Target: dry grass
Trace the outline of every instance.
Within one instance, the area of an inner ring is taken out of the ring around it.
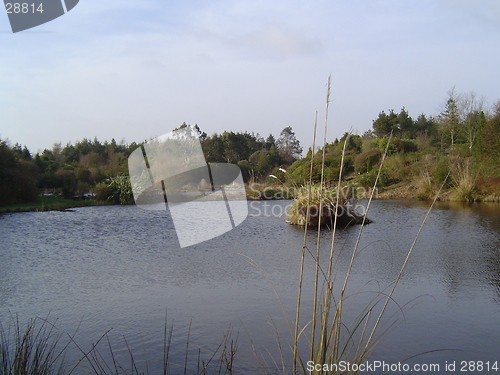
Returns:
[[[477,189],[476,184],[478,174],[473,170],[472,163],[470,159],[463,159],[458,157],[453,164],[451,176],[452,176],[453,192],[454,190],[452,197],[454,200],[470,202],[474,201]]]
[[[358,253],[358,249],[364,226],[360,226],[356,242],[352,250],[349,264],[347,270],[341,274],[334,259],[337,250],[335,242],[337,228],[335,224],[331,231],[330,254],[319,254],[320,240],[319,235],[315,242],[316,252],[310,250],[306,242],[303,248],[303,256],[308,254],[314,259],[316,270],[316,280],[313,292],[315,296],[310,319],[304,326],[300,326],[298,318],[303,308],[299,297],[295,325],[297,326],[293,344],[296,354],[292,372],[294,375],[298,373],[319,375],[328,374],[360,374],[359,368],[354,367],[347,371],[333,371],[329,369],[308,367],[307,363],[320,364],[336,364],[342,362],[359,365],[368,359],[378,344],[400,320],[387,310],[389,305],[393,300],[394,292],[402,276],[420,234],[431,210],[446,182],[448,175],[435,197],[428,211],[410,248],[395,280],[388,289],[373,294],[373,298],[367,302],[361,310],[354,313],[354,318],[351,310],[347,315],[348,300],[354,296],[347,294],[351,271]],[[320,203],[333,200],[331,195],[325,195],[321,190],[313,194],[314,189],[310,189],[311,193],[309,198],[315,197]],[[300,353],[299,348],[305,340],[309,348],[309,353]],[[364,219],[369,210],[373,197],[373,193],[369,199],[366,207]],[[333,203],[336,207],[341,201],[338,193]],[[380,175],[384,159],[387,153],[387,148],[377,175],[377,180]],[[302,264],[299,279],[303,278],[304,269]],[[299,295],[306,293],[299,284]],[[336,191],[340,191],[340,181]],[[306,333],[310,328],[310,334]]]
[[[292,223],[301,225],[305,225],[306,220],[311,217],[311,216],[323,211],[323,207],[328,209],[335,206],[336,198],[336,190],[326,189],[321,186],[311,186],[302,186],[295,190],[294,202],[288,212],[288,220]]]
[[[293,375],[298,373],[319,375],[328,374],[359,374],[359,368],[352,368],[348,371],[337,371],[320,367],[311,368],[306,364],[337,364],[343,361],[353,364],[360,364],[368,359],[377,345],[398,321],[388,311],[388,307],[393,299],[393,295],[429,214],[448,178],[448,174],[435,197],[404,260],[396,279],[387,290],[378,293],[352,318],[352,313],[346,315],[346,306],[350,297],[347,293],[351,273],[357,254],[364,226],[360,226],[356,241],[351,253],[349,264],[344,274],[336,266],[335,258],[338,251],[336,244],[337,224],[337,212],[335,213],[333,227],[331,231],[330,251],[326,254],[321,254],[320,225],[318,227],[318,234],[312,248],[307,242],[307,219],[305,225],[299,278],[298,297],[294,325],[293,346],[294,360],[292,370]],[[345,148],[343,149],[337,188],[331,192],[309,185],[297,193],[297,205],[308,207],[307,218],[312,205],[332,204],[336,211],[342,202],[340,195]],[[314,287],[312,291],[304,291],[303,284],[305,255],[311,256],[315,264]],[[365,211],[362,225],[369,211],[375,189],[379,180],[392,136],[391,134],[382,158]],[[303,306],[302,293],[313,293],[313,306]],[[300,317],[303,311],[311,307],[311,312],[306,324],[300,325]],[[328,83],[325,129],[328,117],[330,86],[330,79]],[[299,351],[304,342],[308,348],[307,353]]]

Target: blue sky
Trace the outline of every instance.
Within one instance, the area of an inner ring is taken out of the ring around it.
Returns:
[[[238,1],[81,0],[68,14],[37,28],[16,34],[11,33],[7,15],[0,17],[0,138],[27,145],[32,152],[51,147],[54,142],[68,143],[87,138],[139,141],[166,133],[183,122],[195,124],[209,134],[226,130],[256,132],[266,137],[270,132],[277,136],[284,127],[291,125],[305,149],[311,145],[315,111],[323,124],[327,77],[333,76],[328,136],[329,142],[351,129],[361,134],[369,129],[380,111],[393,108],[398,111],[404,106],[414,118],[421,113],[438,114],[449,90],[454,86],[457,92],[474,91],[490,105],[500,98],[498,67],[500,59],[500,2],[496,0],[380,0]]]

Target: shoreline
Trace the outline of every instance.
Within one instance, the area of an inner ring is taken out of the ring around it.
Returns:
[[[82,200],[74,200],[70,198],[64,198],[51,196],[47,197],[39,196],[36,202],[28,202],[15,204],[7,206],[0,206],[0,214],[24,212],[36,212],[59,211],[66,211],[75,208],[93,206],[104,205],[107,203],[90,199]]]
[[[90,199],[86,200],[74,200],[69,198],[51,197],[43,197],[39,196],[36,202],[21,203],[13,205],[5,206],[0,206],[0,214],[27,212],[67,211],[75,208],[108,205],[113,205],[112,203]],[[432,201],[434,195],[430,193],[430,197],[423,199],[419,196],[418,189],[410,183],[404,185],[391,187],[381,190],[374,199],[377,200],[403,200],[426,201]],[[440,194],[439,201],[443,201],[469,203],[500,203],[500,196],[492,195],[477,194],[474,200],[469,202],[461,200],[453,199],[453,193],[452,189],[448,189]],[[260,198],[248,193],[246,197],[248,201],[287,200],[293,200],[293,197],[288,197],[283,194],[276,196],[263,194]],[[357,197],[363,199],[367,197]],[[274,188],[274,192],[278,189]]]

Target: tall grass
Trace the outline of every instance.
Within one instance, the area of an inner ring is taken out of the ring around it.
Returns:
[[[388,308],[424,225],[432,209],[449,176],[449,172],[423,220],[418,232],[393,283],[387,290],[376,293],[356,315],[353,319],[346,314],[347,293],[350,278],[359,247],[364,225],[360,226],[345,274],[340,275],[335,258],[338,251],[336,244],[338,206],[342,203],[340,195],[343,165],[346,151],[344,146],[334,204],[335,211],[333,227],[331,233],[329,254],[321,254],[321,225],[318,225],[316,239],[311,250],[307,241],[307,219],[305,225],[299,276],[298,294],[295,317],[292,347],[293,353],[292,373],[317,374],[335,374],[331,369],[314,368],[311,372],[306,363],[311,362],[315,364],[335,364],[344,361],[354,364],[359,364],[368,359],[379,342],[398,322],[396,318],[388,313]],[[305,255],[310,254],[314,262],[314,280],[312,310],[304,325],[300,325],[300,316],[307,307],[303,306],[302,295],[308,292],[303,289]],[[307,200],[299,203],[307,208],[313,203],[320,207],[326,203],[331,204],[333,197],[324,191],[322,182],[319,188],[313,188],[310,182],[308,187],[303,188],[302,200],[305,200],[307,190]],[[392,137],[392,133],[387,143],[363,217],[363,224],[365,223],[382,170]],[[328,81],[325,123],[325,135],[327,127],[330,91],[330,77]],[[342,374],[357,374],[360,370],[353,368]],[[300,352],[304,342],[308,353]],[[323,150],[327,144],[325,139]]]
[[[0,375],[71,375],[75,374],[116,375],[136,375],[159,374],[150,371],[146,351],[142,355],[134,353],[127,340],[123,337],[123,346],[127,348],[128,358],[124,359],[118,357],[109,337],[110,329],[106,332],[89,348],[84,348],[77,343],[74,335],[62,335],[56,325],[47,319],[35,318],[22,325],[17,317],[13,317],[6,328],[0,323]],[[166,323],[164,331],[162,374],[188,374],[205,375],[210,374],[229,375],[234,373],[234,366],[237,349],[237,336],[233,335],[232,327],[228,327],[216,350],[210,349],[193,348],[190,339],[190,326],[188,330],[183,358],[172,359],[170,353],[172,346],[173,324],[168,329]],[[71,364],[65,360],[65,354],[76,349],[80,354],[80,359]]]
[[[11,318],[9,325],[5,328],[0,322],[0,375],[43,375],[66,374],[64,359],[64,353],[68,346],[69,340],[66,344],[62,345],[61,337],[55,325],[46,319],[36,318],[29,320],[25,325],[21,325],[17,316]]]
[[[168,327],[165,319],[163,346],[162,375],[175,374],[187,374],[204,375],[208,374],[227,375],[233,374],[235,358],[237,351],[237,335],[235,339],[230,325],[225,333],[217,348],[204,350],[202,355],[202,348],[192,348],[193,344],[190,340],[191,332],[191,322],[188,329],[183,358],[172,358],[170,352],[172,348],[173,324]],[[158,374],[158,372],[150,372],[146,350],[142,355],[134,353],[124,336],[123,343],[128,353],[128,360],[119,359],[116,354],[108,335],[110,331],[107,331],[87,352],[73,340],[75,345],[81,353],[80,359],[68,374],[80,374],[83,367],[86,373],[98,375],[106,374],[119,375],[139,375]],[[138,364],[140,357],[144,358],[142,365]],[[157,362],[158,358],[153,361]]]
[[[478,174],[473,170],[471,159],[464,159],[457,157],[452,167],[452,182],[454,193],[454,199],[461,201],[469,202],[473,201],[475,197],[476,187],[476,182]]]

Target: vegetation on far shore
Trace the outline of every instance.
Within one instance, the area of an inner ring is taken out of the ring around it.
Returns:
[[[451,178],[444,188],[441,199],[468,201],[500,201],[500,100],[490,109],[474,93],[460,94],[451,89],[440,114],[433,116],[422,114],[414,120],[405,107],[398,113],[393,110],[380,112],[370,130],[361,135],[345,135],[313,153],[310,148],[302,158],[302,148],[291,127],[285,127],[277,138],[271,134],[266,138],[254,133],[237,133],[229,131],[208,135],[196,125],[192,128],[198,133],[207,162],[225,162],[237,164],[242,171],[249,198],[268,198],[270,190],[306,185],[312,169],[312,183],[334,186],[339,176],[342,150],[346,141],[345,161],[342,168],[343,184],[355,187],[358,191],[372,186],[390,133],[394,135],[377,186],[376,198],[404,198],[426,200],[432,197],[451,169]],[[128,175],[127,158],[141,143],[118,143],[114,140],[101,142],[94,138],[63,146],[59,143],[34,155],[24,146],[0,140],[0,205],[2,211],[47,209],[50,205],[40,205],[41,193],[61,194],[61,201],[51,206],[55,209],[91,204],[89,202],[69,202],[62,200],[92,192],[96,201],[117,204],[134,203]]]
[[[59,196],[44,196],[42,195],[37,197],[36,201],[20,203],[0,207],[0,213],[27,212],[57,211],[62,211],[78,207],[83,207],[103,204],[106,202],[100,202],[93,199],[78,199],[66,198]]]

